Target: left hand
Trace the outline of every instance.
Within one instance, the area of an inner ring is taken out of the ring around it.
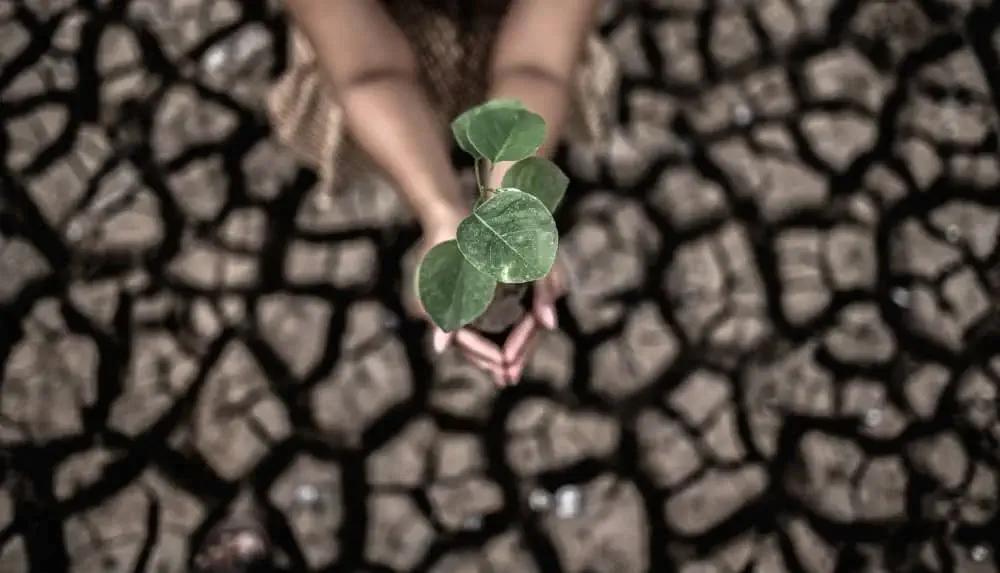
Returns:
[[[513,329],[502,349],[503,361],[502,368],[503,378],[497,380],[498,385],[512,385],[519,382],[526,365],[537,345],[539,330],[551,330],[557,328],[558,322],[555,304],[558,299],[565,294],[567,285],[565,268],[557,261],[551,272],[544,278],[534,283],[531,313],[527,313]]]
[[[459,348],[467,359],[492,375],[495,380],[503,380],[503,357],[501,349],[490,341],[469,328],[462,328],[452,332],[445,332],[430,321],[414,289],[404,297],[404,304],[410,314],[429,321],[432,331],[432,346],[435,354],[440,354],[452,346]],[[422,260],[428,251],[436,245],[455,238],[456,228],[467,212],[455,207],[454,209],[442,209],[440,215],[422,222],[423,234],[420,245],[416,251],[419,256],[418,261]],[[416,264],[408,273],[417,273]]]

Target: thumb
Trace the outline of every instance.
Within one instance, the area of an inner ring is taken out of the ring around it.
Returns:
[[[435,354],[441,354],[451,345],[454,339],[454,333],[449,333],[444,331],[437,327],[432,327],[432,347]]]
[[[535,284],[535,293],[533,299],[533,314],[544,328],[551,330],[557,328],[557,316],[555,306],[556,297],[555,285],[552,280],[547,278],[540,281]]]

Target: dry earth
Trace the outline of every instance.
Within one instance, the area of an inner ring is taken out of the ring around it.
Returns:
[[[1000,286],[997,106],[1000,101],[999,6],[973,0],[655,0],[609,2],[603,26],[621,60],[620,127],[602,150],[570,148],[561,155],[577,179],[561,220],[565,251],[577,272],[576,292],[560,306],[561,331],[548,336],[520,387],[497,392],[485,377],[451,359],[429,363],[423,326],[404,319],[398,300],[399,260],[418,235],[389,187],[378,185],[330,198],[272,140],[260,114],[259,89],[282,65],[284,34],[278,2],[219,0],[20,0],[0,2],[0,358],[0,569],[5,573],[186,572],[192,549],[233,507],[259,507],[287,570],[557,573],[994,571],[997,542],[1000,340],[995,304]]]

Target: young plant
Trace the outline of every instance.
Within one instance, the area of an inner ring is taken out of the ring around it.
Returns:
[[[471,323],[487,310],[499,285],[527,283],[544,278],[554,265],[558,246],[558,232],[552,215],[565,194],[570,179],[552,162],[534,155],[545,139],[546,124],[540,116],[529,111],[518,100],[496,99],[468,110],[454,120],[451,126],[457,145],[475,159],[478,199],[472,213],[459,224],[456,239],[439,244],[429,250],[419,267],[416,279],[418,295],[430,319],[442,330],[453,331]],[[489,189],[492,166],[500,162],[515,162],[506,173],[499,188]]]

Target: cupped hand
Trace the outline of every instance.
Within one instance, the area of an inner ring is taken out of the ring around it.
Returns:
[[[410,310],[417,316],[427,320],[432,329],[432,349],[437,354],[443,354],[449,347],[456,346],[469,361],[489,373],[498,385],[504,385],[504,359],[500,347],[469,328],[463,328],[450,332],[445,332],[431,322],[415,293],[407,300],[411,301]],[[455,238],[458,225],[467,213],[460,210],[456,210],[423,223],[423,235],[418,252],[418,264],[430,249],[439,244]]]
[[[516,324],[502,348],[468,327],[449,332],[445,332],[432,323],[432,346],[435,354],[441,354],[451,347],[455,347],[473,364],[487,372],[498,386],[515,385],[521,378],[526,364],[537,345],[538,333],[544,329],[555,329],[558,325],[555,305],[557,300],[566,293],[567,274],[563,264],[558,261],[551,272],[544,278],[534,283],[531,310]],[[433,223],[424,225],[424,233],[418,254],[421,260],[428,251],[438,244],[455,238],[458,225],[465,216],[457,212],[450,216],[438,219]],[[413,296],[413,312],[430,322],[418,298]]]
[[[558,326],[556,307],[556,301],[567,292],[566,268],[558,261],[549,274],[544,278],[534,283],[531,313],[527,313],[512,330],[502,349],[503,369],[502,385],[513,385],[520,381],[526,364],[537,346],[538,334],[542,329],[551,330]]]
[[[501,361],[499,365],[502,375],[498,378],[494,375],[495,379],[500,386],[512,385],[519,382],[527,362],[537,346],[538,334],[541,330],[552,330],[558,327],[556,301],[566,293],[569,285],[569,276],[564,260],[558,259],[548,275],[533,284],[533,295],[531,309],[514,327],[504,344],[501,353]],[[511,167],[514,162],[503,162],[493,166],[491,177],[491,186],[495,188],[501,187],[504,176]]]

